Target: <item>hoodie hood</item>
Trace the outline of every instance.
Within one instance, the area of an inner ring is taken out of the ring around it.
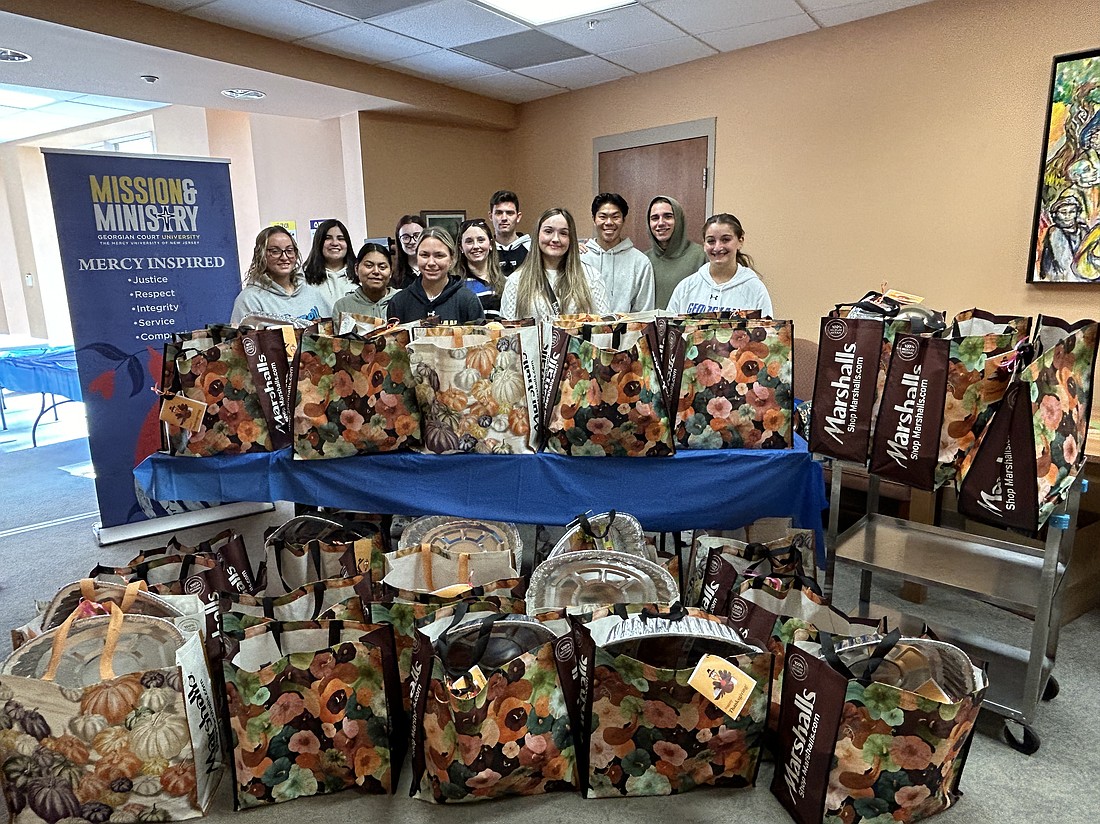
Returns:
[[[297,272],[293,275],[293,292],[288,292],[266,275],[258,279],[253,285],[262,290],[277,296],[283,300],[296,297],[300,295],[306,282],[304,276]]]
[[[751,281],[760,281],[759,276],[751,269],[743,265],[739,264],[734,276],[728,281],[721,283],[717,283],[710,274],[710,264],[706,263],[697,272],[710,289],[721,292],[738,287]]]
[[[692,244],[686,236],[685,216],[681,204],[675,199],[669,196],[659,195],[651,200],[647,209],[647,229],[650,235],[652,244],[650,254],[658,258],[669,259],[678,259],[688,251]],[[671,205],[675,220],[675,226],[667,244],[664,249],[660,247],[648,224],[648,216],[652,207],[653,203],[658,201],[666,201]]]
[[[583,251],[592,253],[596,255],[613,255],[621,253],[634,248],[631,238],[625,238],[616,245],[610,249],[605,250],[594,237],[587,240]]]
[[[452,274],[448,277],[448,281],[441,293],[433,299],[428,298],[424,290],[422,282],[419,278],[407,289],[408,295],[423,306],[430,308],[446,301],[459,290],[466,287],[463,280]]]

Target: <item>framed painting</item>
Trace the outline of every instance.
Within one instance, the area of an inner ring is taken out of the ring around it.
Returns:
[[[1054,57],[1046,117],[1045,139],[1036,200],[1027,282],[1032,283],[1100,284],[1100,49]]]
[[[466,220],[466,210],[421,210],[420,215],[425,222],[426,227],[440,227],[446,229],[451,236],[457,241],[457,232],[462,222]]]

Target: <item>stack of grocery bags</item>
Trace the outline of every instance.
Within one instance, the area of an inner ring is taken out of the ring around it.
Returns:
[[[175,335],[165,346],[162,393],[163,448],[173,455],[194,457],[278,450],[292,445],[297,459],[314,460],[405,450],[434,454],[525,454],[543,449],[564,455],[650,457],[672,455],[677,449],[785,449],[792,446],[792,323],[739,313],[680,316],[651,312],[633,315],[566,315],[536,323],[532,320],[458,326],[322,320],[307,328],[275,327],[257,329],[219,325]]]
[[[897,308],[872,304],[857,313],[840,306],[821,321],[817,368],[808,437],[810,450],[825,456],[864,465],[880,477],[927,491],[955,483],[962,515],[995,525],[1035,533],[1064,498],[1083,466],[1100,326],[1094,319],[1072,322],[1041,315],[1035,319],[970,309],[937,324],[898,316]]]
[[[750,790],[765,759],[776,762],[772,790],[797,820],[863,820],[886,814],[914,821],[953,805],[986,679],[960,650],[929,638],[901,638],[882,623],[849,619],[824,602],[817,584],[812,532],[773,518],[732,533],[695,533],[685,558],[663,556],[627,512],[578,515],[544,561],[525,577],[523,541],[515,524],[436,516],[413,520],[394,541],[385,517],[318,510],[271,529],[251,559],[239,535],[226,531],[192,547],[175,540],[119,566],[102,564],[46,601],[13,634],[14,651],[0,665],[0,762],[5,801],[15,822],[177,821],[206,814],[224,771],[238,810],[338,792],[394,793],[407,755],[411,763],[411,796],[440,804],[566,792],[597,798],[680,794],[701,787]]]

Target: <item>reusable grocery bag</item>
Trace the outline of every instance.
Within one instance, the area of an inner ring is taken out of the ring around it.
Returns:
[[[774,657],[773,679],[771,689],[768,728],[773,733],[778,730],[778,725],[787,645],[799,641],[817,641],[820,632],[827,632],[838,638],[862,636],[869,633],[885,631],[885,621],[850,617],[812,597],[807,589],[793,589],[782,593],[782,597],[756,588],[747,590],[728,600],[720,614],[728,616],[731,623],[746,641],[770,652]]]
[[[189,595],[197,597],[202,604],[205,615],[204,643],[216,678],[222,654],[221,635],[218,607],[219,586],[225,579],[224,572],[213,557],[197,554],[174,555],[164,554],[151,557],[132,565],[114,567],[98,564],[90,571],[89,577],[105,580],[116,578],[124,582],[142,581],[153,594],[176,596]]]
[[[410,340],[408,328],[392,327],[362,336],[352,334],[335,336],[318,332],[303,334],[298,355],[297,392],[294,414],[294,445],[296,457],[306,459],[332,458],[418,448],[421,440],[420,415],[414,392],[414,383],[406,348]]]
[[[233,632],[273,620],[284,622],[335,619],[363,623],[369,622],[369,606],[371,598],[371,584],[368,576],[356,575],[351,577],[320,580],[279,596],[255,596],[244,594],[223,594],[219,599],[219,603],[223,632]]]
[[[11,631],[13,649],[17,649],[29,640],[58,627],[78,609],[82,616],[109,613],[111,602],[117,604],[123,613],[150,615],[169,620],[186,633],[191,632],[205,633],[205,613],[201,601],[194,595],[159,595],[151,593],[144,581],[134,581],[124,585],[86,578],[61,587],[57,593],[32,620]]]
[[[106,820],[143,816],[148,820],[179,820],[204,815],[216,787],[222,765],[221,745],[209,675],[199,634],[185,634],[167,620],[145,615],[124,615],[115,604],[110,615],[70,616],[61,626],[31,640],[10,655],[0,669],[0,694],[6,697],[0,709],[0,762],[3,770],[5,799],[14,823]]]
[[[586,623],[584,616],[571,616],[572,635],[559,644],[558,657],[575,736],[582,794],[589,798],[678,794],[702,786],[742,788],[755,784],[767,714],[773,656],[743,642],[724,618],[676,606],[664,615],[645,609],[633,613],[620,605],[618,612]],[[741,700],[727,712],[714,702],[740,690]],[[701,670],[703,687],[694,686],[693,674]]]
[[[146,550],[128,562],[126,566],[136,566],[154,558],[170,555],[198,555],[213,559],[216,563],[216,569],[211,571],[214,588],[219,592],[234,592],[255,593],[260,586],[248,556],[244,540],[240,534],[229,530],[224,530],[208,540],[203,541],[193,547],[182,544],[176,537],[170,538],[164,547]]]
[[[235,809],[244,809],[354,788],[371,793],[392,793],[404,756],[407,733],[399,692],[391,627],[333,620],[311,622],[269,622],[227,635],[232,644],[223,666],[233,747]]]
[[[206,410],[195,430],[170,428],[169,437],[173,455],[202,457],[220,454],[238,454],[269,451],[278,448],[278,435],[272,432],[273,423],[260,399],[258,388],[241,335],[200,352],[186,351],[176,360],[182,396],[206,404]]]
[[[986,678],[957,647],[924,639],[901,639],[896,634],[854,640],[832,652],[831,638],[822,634],[822,645],[801,642],[788,647],[780,720],[779,739],[772,791],[798,824],[840,821],[850,822],[917,821],[951,807],[959,797],[958,785],[986,687]]]
[[[674,415],[657,363],[659,340],[656,324],[644,324],[640,331],[631,330],[626,324],[582,324],[576,336],[558,326],[554,326],[545,369],[543,425],[546,451],[577,456],[651,457],[672,455],[675,448],[672,428]],[[596,345],[593,334],[607,334],[611,337],[610,346]]]
[[[413,768],[411,795],[420,799],[440,803],[475,801],[510,795],[530,795],[577,787],[575,750],[568,715],[555,660],[555,633],[530,616],[493,614],[467,615],[458,610],[418,631],[412,652]]]
[[[469,613],[494,612],[505,614],[524,614],[526,602],[512,595],[513,588],[519,588],[522,582],[518,579],[494,583],[488,588],[473,588],[456,597],[435,596],[406,591],[392,591],[388,600],[370,604],[370,618],[374,622],[393,626],[403,700],[407,712],[411,709],[412,663],[412,652],[417,634],[417,627],[432,623],[438,615],[453,615],[455,609],[463,609]]]
[[[345,523],[328,516],[306,514],[298,516],[267,532],[264,545],[265,559],[263,564],[266,581],[264,595],[281,595],[313,582],[362,574],[369,575],[376,598],[380,593],[381,581],[384,574],[384,555],[389,541],[380,523],[366,520],[358,520]]]
[[[422,415],[424,451],[434,454],[467,453],[517,454],[534,452],[537,446],[540,363],[539,330],[534,325],[500,329],[493,327],[432,328],[409,345],[409,357],[416,381],[416,393]]]
[[[885,325],[882,321],[868,318],[825,317],[821,319],[818,354],[812,402],[809,447],[811,451],[836,459],[865,463],[869,451],[878,386],[879,366],[883,351]]]
[[[789,321],[734,319],[686,319],[670,326],[671,360],[675,368],[668,378],[669,397],[679,398],[674,429],[678,448],[695,449],[742,448],[781,449],[792,446],[793,393],[792,388],[792,357],[793,322]]]
[[[881,405],[875,426],[871,452],[870,471],[884,478],[928,490],[934,489],[939,452],[939,440],[947,383],[950,341],[926,336],[903,334],[895,339],[886,381],[881,393]]]
[[[1093,394],[1093,377],[1097,354],[1098,323],[1085,320],[1073,324],[1040,315],[1035,333],[1036,358],[1020,369],[1009,386],[1000,407],[978,439],[976,447],[964,458],[960,472],[959,511],[967,516],[993,524],[1031,531],[1039,530],[1068,491],[1085,461],[1085,444]]]

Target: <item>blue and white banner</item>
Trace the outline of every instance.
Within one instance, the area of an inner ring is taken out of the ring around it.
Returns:
[[[138,499],[132,468],[160,447],[159,398],[151,389],[160,379],[163,345],[173,332],[202,328],[207,323],[228,321],[240,281],[228,161],[202,158],[178,158],[44,149],[89,435],[102,527],[114,527],[166,513],[165,507]]]

